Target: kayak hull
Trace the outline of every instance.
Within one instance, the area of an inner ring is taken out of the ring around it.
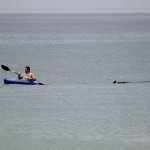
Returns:
[[[39,82],[33,81],[24,80],[16,79],[4,79],[4,84],[16,84],[29,85],[37,85],[38,83]]]

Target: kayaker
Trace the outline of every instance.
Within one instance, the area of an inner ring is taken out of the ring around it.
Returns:
[[[18,79],[28,80],[35,81],[36,80],[36,76],[32,73],[30,71],[30,67],[29,66],[25,66],[25,73],[21,74],[21,72],[18,76]]]

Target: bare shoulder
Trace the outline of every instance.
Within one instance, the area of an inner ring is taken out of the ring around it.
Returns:
[[[34,73],[30,73],[31,76],[35,76]]]

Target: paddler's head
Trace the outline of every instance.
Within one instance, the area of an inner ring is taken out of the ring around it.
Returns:
[[[25,67],[25,72],[28,73],[30,72],[30,67],[28,66]]]

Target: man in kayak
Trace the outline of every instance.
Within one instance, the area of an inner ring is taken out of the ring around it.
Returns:
[[[35,75],[34,74],[30,72],[30,68],[31,67],[27,66],[25,68],[25,73],[21,74],[18,75],[18,79],[21,79],[26,80],[35,81],[36,79]]]

